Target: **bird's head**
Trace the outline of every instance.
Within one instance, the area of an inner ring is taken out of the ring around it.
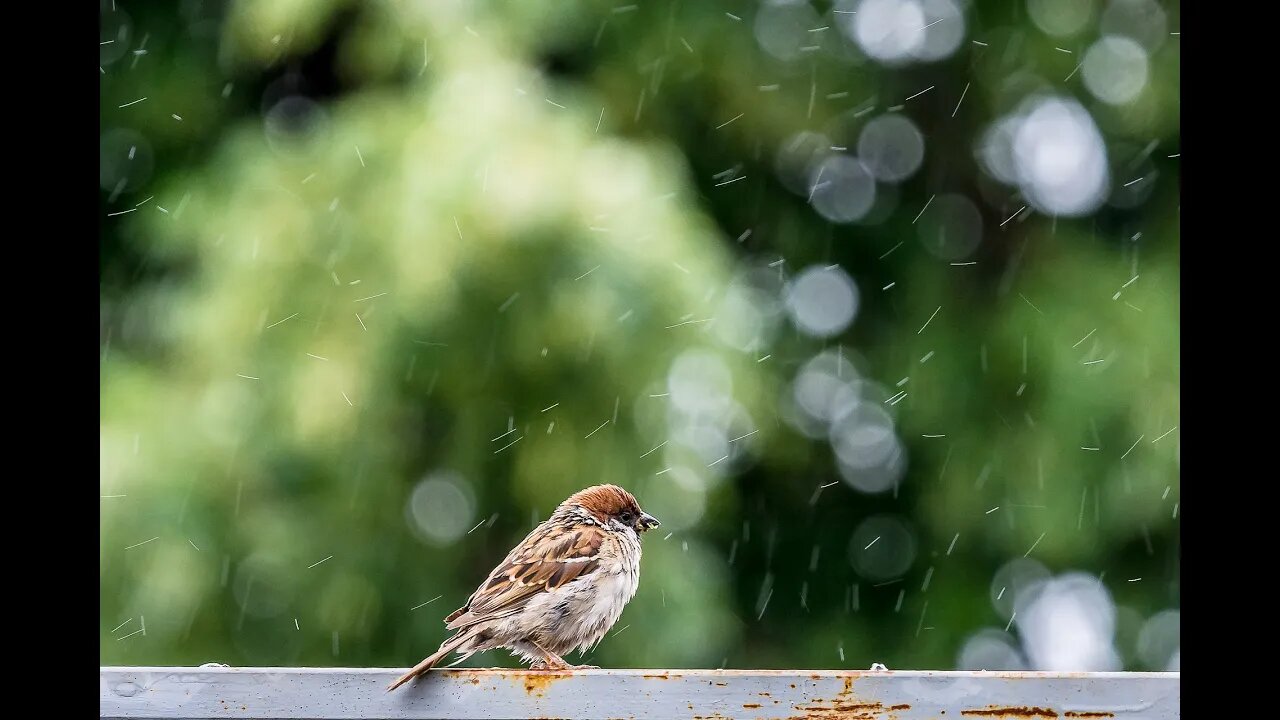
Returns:
[[[658,520],[641,509],[633,495],[621,487],[606,484],[590,487],[576,493],[566,500],[564,504],[580,507],[588,512],[601,523],[616,529],[629,528],[641,534],[660,525]]]

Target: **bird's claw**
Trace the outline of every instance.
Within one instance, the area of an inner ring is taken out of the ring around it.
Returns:
[[[533,671],[570,671],[594,669],[600,669],[599,666],[591,665],[573,665],[566,662],[558,664],[550,663],[543,661],[536,661],[530,664],[529,669]]]

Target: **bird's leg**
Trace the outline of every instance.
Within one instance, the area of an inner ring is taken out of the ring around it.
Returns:
[[[529,640],[530,645],[536,649],[543,657],[543,661],[534,661],[529,668],[532,670],[567,670],[573,667],[560,657],[544,648],[535,641]]]

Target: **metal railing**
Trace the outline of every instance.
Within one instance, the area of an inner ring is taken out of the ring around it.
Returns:
[[[1180,673],[1057,673],[1031,672],[769,670],[583,670],[566,673],[498,669],[436,670],[390,694],[384,690],[403,670],[363,668],[203,668],[162,667],[101,667],[100,718],[214,718],[339,720],[360,718],[466,720],[550,718],[598,719],[619,718],[810,718],[864,720],[963,720],[977,718],[1099,718],[1171,720],[1179,719]]]

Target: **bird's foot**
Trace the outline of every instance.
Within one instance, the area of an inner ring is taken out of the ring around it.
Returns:
[[[586,664],[578,665],[570,664],[566,662],[562,664],[552,664],[542,661],[535,661],[530,665],[529,669],[535,671],[566,671],[589,670],[600,669],[600,666]]]
[[[554,652],[549,651],[535,641],[529,640],[529,644],[538,651],[542,657],[539,659],[534,659],[530,665],[530,670],[542,670],[561,671],[570,670],[575,668]]]

